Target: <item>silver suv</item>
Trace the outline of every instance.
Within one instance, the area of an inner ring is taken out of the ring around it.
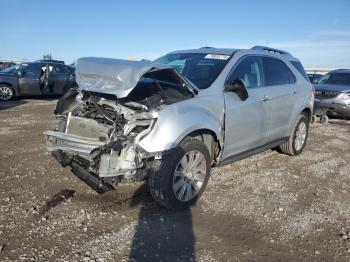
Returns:
[[[57,103],[55,113],[60,122],[57,130],[45,132],[47,147],[62,166],[70,166],[72,172],[98,193],[114,190],[119,183],[147,180],[153,198],[162,206],[174,210],[183,209],[195,203],[205,189],[212,167],[228,164],[271,148],[278,148],[281,152],[292,156],[300,154],[305,147],[314,102],[312,86],[299,60],[288,53],[280,50],[258,46],[248,50],[205,48],[172,52],[154,61],[131,61],[102,58],[78,58],[76,69],[76,78],[79,88],[68,92]]]

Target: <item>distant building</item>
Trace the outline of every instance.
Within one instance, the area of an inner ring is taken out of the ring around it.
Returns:
[[[305,70],[308,74],[321,74],[323,75],[335,69],[336,68],[326,68],[310,67],[306,67]]]

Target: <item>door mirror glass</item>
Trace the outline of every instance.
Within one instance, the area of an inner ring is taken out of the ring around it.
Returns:
[[[17,73],[18,76],[20,76],[24,75],[24,72],[22,70],[18,70]]]
[[[241,100],[244,101],[248,98],[248,94],[247,89],[244,83],[241,79],[238,78],[236,79],[230,83],[227,83],[225,86],[225,91],[228,92],[232,92],[236,93]]]

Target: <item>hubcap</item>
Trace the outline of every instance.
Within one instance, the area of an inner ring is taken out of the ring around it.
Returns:
[[[6,87],[2,86],[4,87],[0,87],[0,99],[3,100],[9,100],[12,96],[12,90],[8,87],[4,86]]]
[[[197,150],[193,150],[185,154],[177,165],[174,173],[173,180],[173,190],[174,194],[178,200],[185,202],[192,200],[199,192],[203,185],[206,176],[207,168],[206,161],[204,156],[201,152]]]
[[[307,131],[307,127],[305,123],[306,122],[300,122],[297,129],[295,136],[295,148],[297,151],[301,150],[304,145],[306,138]]]

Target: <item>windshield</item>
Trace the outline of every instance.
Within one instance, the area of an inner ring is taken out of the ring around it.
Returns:
[[[204,89],[209,87],[215,80],[227,63],[229,61],[230,55],[215,54],[205,53],[182,53],[178,54],[169,54],[157,59],[154,62],[168,65],[174,68],[188,79],[200,89]]]
[[[20,65],[15,65],[5,69],[0,72],[9,73],[13,73],[17,70],[23,66],[19,64]]]
[[[325,75],[316,82],[319,84],[331,84],[346,85],[350,85],[350,73],[329,73]]]

